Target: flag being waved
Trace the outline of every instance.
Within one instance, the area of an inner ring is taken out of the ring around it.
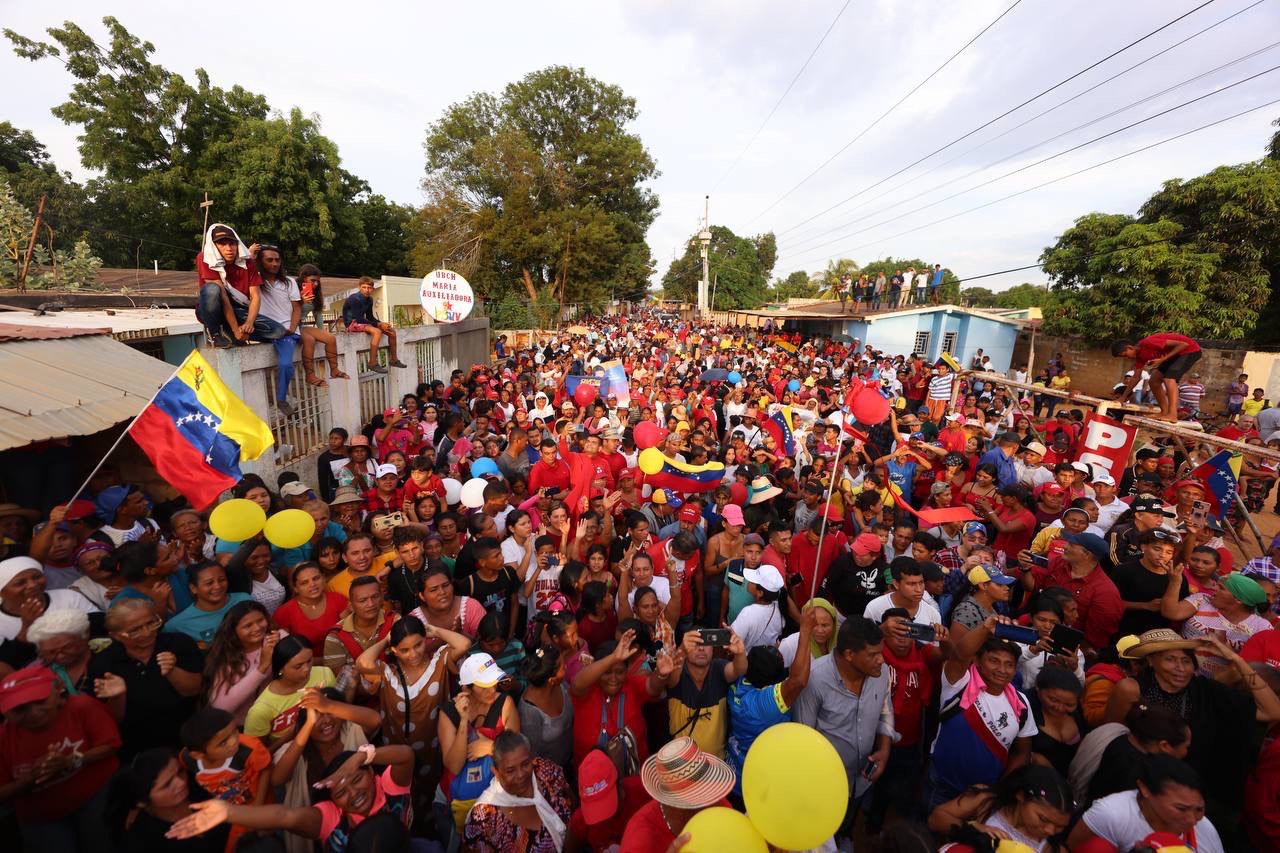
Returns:
[[[274,444],[268,425],[228,388],[201,354],[193,351],[129,428],[129,433],[150,459],[160,474],[198,509],[203,509],[241,479],[240,460],[256,460]]]

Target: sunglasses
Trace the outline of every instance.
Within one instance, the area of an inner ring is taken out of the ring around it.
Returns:
[[[1174,544],[1178,544],[1182,541],[1180,536],[1172,532],[1159,529],[1156,529],[1152,531],[1155,538],[1159,540],[1168,541]]]

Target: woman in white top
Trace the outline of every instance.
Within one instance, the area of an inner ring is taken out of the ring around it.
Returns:
[[[1095,838],[1103,839],[1120,850],[1129,850],[1153,832],[1171,833],[1185,840],[1188,847],[1200,853],[1222,853],[1223,846],[1215,827],[1204,815],[1205,808],[1202,783],[1198,775],[1185,763],[1169,755],[1148,754],[1134,790],[1109,795],[1094,802],[1071,832],[1069,842],[1073,849]]]
[[[754,602],[744,607],[732,624],[733,631],[740,637],[747,651],[757,646],[776,646],[784,623],[779,603],[785,583],[780,571],[773,566],[762,565],[754,569],[748,568],[743,570],[743,576]]]
[[[533,407],[529,411],[529,417],[531,421],[537,418],[541,418],[545,424],[549,425],[553,423],[555,419],[555,409],[549,404],[549,400],[546,393],[540,391],[535,394],[533,399],[534,403]]]
[[[928,825],[934,832],[964,844],[968,838],[996,837],[1022,843],[1037,853],[1065,853],[1067,846],[1052,839],[1066,830],[1074,807],[1072,792],[1066,780],[1051,768],[1035,764],[1027,764],[1004,776],[992,790],[984,787],[970,789],[954,799],[940,804],[929,814]],[[949,844],[939,850],[948,850]]]

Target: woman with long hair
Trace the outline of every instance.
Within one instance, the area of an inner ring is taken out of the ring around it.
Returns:
[[[979,509],[979,515],[985,514],[986,523],[997,532],[992,546],[998,557],[1003,553],[1005,561],[1004,565],[1014,565],[1020,552],[1029,548],[1036,529],[1035,503],[1030,490],[1020,482],[998,489],[999,506],[985,511]]]
[[[566,677],[565,665],[557,648],[550,645],[543,645],[529,653],[522,664],[522,674],[527,684],[518,704],[522,732],[530,739],[534,754],[568,768],[572,759],[573,706]]]
[[[315,348],[317,343],[323,344],[328,365],[328,378],[349,379],[348,375],[340,369],[336,338],[325,327],[323,319],[324,306],[320,269],[313,264],[303,264],[298,270],[298,283],[303,305],[303,319],[299,329],[302,336],[302,361],[306,383],[319,387],[327,387],[327,383],[318,377],[315,370]],[[306,323],[305,318],[309,312],[314,316],[314,325]]]
[[[1032,752],[1047,762],[1062,774],[1067,773],[1081,739],[1083,722],[1079,708],[1082,686],[1073,671],[1055,666],[1047,666],[1040,671],[1034,683],[1035,689],[1030,696],[1032,713],[1038,729],[1031,741]]]
[[[309,642],[317,655],[323,654],[325,636],[338,621],[347,607],[347,598],[339,593],[325,589],[326,578],[316,562],[303,562],[294,566],[289,573],[289,586],[293,596],[281,605],[272,616],[276,624],[290,633],[300,635]]]
[[[327,666],[315,665],[315,656],[310,644],[301,637],[290,635],[277,642],[270,656],[270,681],[260,693],[246,713],[244,733],[268,740],[269,747],[273,748],[296,735],[296,722],[301,700],[308,689],[332,687],[337,679]]]
[[[188,586],[194,600],[192,604],[169,619],[164,629],[167,633],[183,633],[198,643],[201,648],[207,648],[227,612],[237,603],[252,600],[248,594],[228,591],[227,569],[214,562],[206,562],[188,569]]]
[[[269,675],[272,653],[282,636],[288,633],[272,629],[268,613],[258,601],[249,600],[237,603],[228,610],[208,647],[205,664],[206,702],[233,715],[237,725],[243,725],[248,711]]]
[[[225,853],[231,828],[224,825],[189,840],[177,841],[167,837],[174,824],[192,814],[192,804],[206,799],[208,795],[189,781],[189,775],[171,748],[159,747],[145,750],[120,769],[109,785],[104,818],[114,848],[122,853],[143,853],[147,851],[172,851],[184,853]]]
[[[469,651],[470,641],[464,635],[426,624],[415,616],[406,616],[395,623],[388,634],[365,650],[356,661],[363,691],[377,695],[382,721],[383,736],[387,741],[413,747],[419,774],[417,790],[421,797],[420,804],[428,810],[442,769],[440,745],[434,736],[435,720],[447,695],[449,669]],[[435,640],[439,644],[433,649],[427,640]]]
[[[588,648],[593,649],[605,642],[615,638],[618,621],[613,594],[607,585],[599,581],[588,581],[583,588],[580,605],[577,611],[577,619],[579,631]]]
[[[992,839],[1017,841],[1038,853],[1064,853],[1069,848],[1058,839],[1067,829],[1075,805],[1071,790],[1066,780],[1052,768],[1029,763],[1004,776],[993,788],[979,787],[966,791],[956,798],[938,805],[929,816],[928,823],[930,829],[953,840],[966,843],[976,840],[978,849],[990,844]]]

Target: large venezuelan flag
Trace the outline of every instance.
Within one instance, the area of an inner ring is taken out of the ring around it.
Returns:
[[[795,444],[793,434],[793,418],[790,406],[782,406],[779,410],[761,421],[761,428],[774,438],[776,448],[783,450],[787,456],[795,456]]]
[[[269,426],[229,389],[199,352],[193,351],[128,429],[130,434],[151,460],[160,474],[198,509],[208,506],[241,478],[239,461],[257,459],[274,444]]]

